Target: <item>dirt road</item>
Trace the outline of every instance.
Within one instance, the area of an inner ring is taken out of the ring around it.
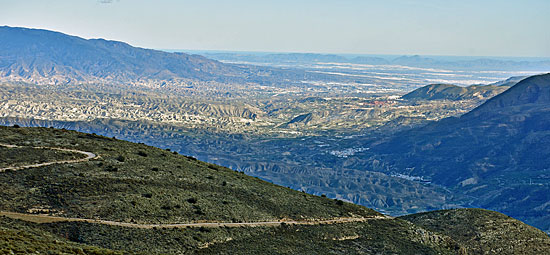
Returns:
[[[161,224],[142,224],[94,219],[72,218],[44,215],[9,212],[4,212],[0,211],[0,216],[5,216],[13,219],[17,219],[37,223],[73,222],[82,222],[107,225],[116,226],[145,229],[162,228],[185,228],[208,227],[242,227],[246,226],[250,227],[271,226],[279,226],[283,224],[294,225],[309,225],[332,224],[355,222],[363,222],[371,220],[385,220],[392,219],[391,217],[383,216],[362,217],[352,218],[340,218],[316,220],[306,220],[302,221],[292,220],[265,221],[253,222],[241,222],[237,223],[233,222],[209,222],[187,223]]]
[[[41,167],[50,165],[59,164],[64,164],[84,162],[97,157],[94,153],[83,151],[72,149],[59,148],[49,147],[29,147],[36,149],[48,149],[61,151],[77,153],[85,155],[86,157],[81,159],[69,160],[65,160],[49,162],[33,164],[29,165],[0,168],[0,172],[10,171],[15,171],[24,169]],[[0,146],[10,148],[19,148],[24,146],[11,145],[7,144],[0,144]]]
[[[95,219],[77,218],[62,217],[39,214],[21,213],[0,211],[0,216],[5,216],[10,218],[22,220],[30,222],[39,223],[70,222],[82,222],[107,225],[146,229],[161,228],[177,228],[200,227],[241,227],[246,226],[250,227],[271,226],[279,226],[283,224],[294,225],[309,225],[332,224],[355,222],[364,222],[370,220],[384,220],[393,219],[393,217],[387,216],[357,217],[310,220],[295,220],[283,219],[274,221],[252,222],[207,222],[185,223],[163,224],[142,224]],[[48,149],[79,153],[87,156],[81,159],[57,161],[13,167],[1,168],[0,173],[9,170],[15,171],[25,169],[41,167],[56,164],[63,164],[84,162],[97,157],[95,153],[71,149],[48,147],[31,147],[37,149]],[[11,148],[24,147],[22,146],[4,144],[0,144],[0,146]]]

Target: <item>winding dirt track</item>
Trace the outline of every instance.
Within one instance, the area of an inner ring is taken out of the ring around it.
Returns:
[[[77,153],[85,155],[86,157],[81,159],[69,160],[65,160],[49,162],[33,164],[29,165],[0,168],[0,172],[10,171],[15,171],[24,169],[41,167],[50,165],[59,164],[64,164],[84,162],[97,157],[94,153],[83,151],[78,150],[61,148],[47,147],[29,147],[35,149],[48,149],[62,151]],[[0,144],[0,146],[10,148],[20,148],[25,146],[10,145],[8,144]]]
[[[294,225],[309,225],[332,224],[355,222],[364,222],[370,220],[383,220],[394,219],[389,216],[353,217],[312,220],[304,220],[302,221],[283,219],[275,221],[251,222],[208,222],[186,223],[162,224],[145,224],[122,222],[96,219],[76,218],[72,218],[39,214],[35,214],[23,213],[0,211],[0,216],[5,216],[13,219],[17,219],[37,223],[73,222],[81,222],[125,227],[146,229],[161,228],[177,228],[200,227],[244,227],[279,226],[283,224]],[[82,154],[87,156],[85,158],[73,160],[67,160],[48,162],[22,166],[9,167],[0,169],[0,173],[10,170],[15,171],[24,169],[35,168],[57,164],[61,164],[78,163],[99,157],[95,153],[71,149],[48,147],[30,147],[37,149],[48,149],[71,152]],[[13,148],[24,147],[22,146],[4,144],[0,144],[3,147]]]

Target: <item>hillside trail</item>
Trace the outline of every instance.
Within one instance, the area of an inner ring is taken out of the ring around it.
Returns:
[[[35,149],[48,149],[76,153],[85,155],[87,157],[73,160],[64,160],[48,162],[19,166],[14,166],[10,167],[0,168],[0,172],[21,170],[31,168],[35,168],[52,165],[57,164],[63,164],[78,163],[90,160],[96,158],[97,156],[96,154],[89,152],[72,149],[61,148],[49,147],[28,147]],[[6,144],[0,144],[1,147],[14,148],[22,148],[27,146],[21,146]]]
[[[145,229],[166,228],[185,228],[208,227],[258,227],[288,225],[310,225],[333,224],[360,222],[365,222],[371,220],[385,220],[392,219],[392,217],[386,216],[359,217],[355,218],[352,217],[346,218],[322,219],[318,220],[287,220],[285,219],[274,221],[242,222],[207,222],[185,223],[176,223],[156,224],[121,222],[97,219],[73,218],[46,215],[9,212],[0,211],[0,216],[4,216],[15,219],[36,223],[76,222],[80,222],[116,226]]]
[[[145,229],[166,228],[220,227],[253,227],[289,225],[310,225],[335,224],[357,222],[363,222],[371,220],[388,220],[394,218],[386,215],[378,215],[367,217],[344,217],[328,219],[304,220],[299,220],[283,219],[271,221],[243,222],[209,222],[177,223],[155,224],[142,223],[121,222],[97,219],[77,218],[55,216],[44,214],[24,213],[0,211],[0,216],[36,223],[74,222],[80,222],[116,226]],[[72,160],[64,160],[41,163],[33,164],[29,165],[0,168],[0,173],[7,171],[14,171],[32,168],[36,168],[46,166],[57,164],[65,164],[85,162],[99,157],[95,153],[72,149],[49,147],[30,147],[37,149],[49,149],[77,153],[85,155],[85,158]],[[20,148],[24,146],[5,144],[0,144],[0,146],[10,148]]]

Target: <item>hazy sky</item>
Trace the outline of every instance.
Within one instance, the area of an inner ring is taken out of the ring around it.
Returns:
[[[12,0],[0,0],[0,25],[50,29],[87,38],[101,38],[124,41],[136,46],[160,49],[226,50],[247,51],[387,54],[455,55],[494,56],[533,56],[550,57],[550,0],[293,0],[195,0]]]

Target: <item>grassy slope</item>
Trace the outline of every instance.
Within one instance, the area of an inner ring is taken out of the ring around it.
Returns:
[[[544,232],[505,215],[492,211],[480,209],[458,209],[454,210],[445,210],[409,215],[400,217],[422,227],[451,237],[474,254],[550,254],[550,238]]]
[[[285,218],[300,219],[317,219],[359,215],[363,216],[378,215],[375,211],[363,207],[314,196],[271,184],[233,171],[229,169],[202,162],[153,147],[92,135],[88,135],[71,131],[42,128],[16,128],[0,127],[0,142],[21,145],[28,143],[33,146],[46,146],[70,148],[93,152],[102,158],[84,163],[57,165],[0,174],[0,210],[24,212],[33,208],[46,208],[57,211],[59,215],[72,217],[95,218],[128,222],[133,221],[140,223],[172,223],[198,221],[259,221]]]
[[[92,254],[96,255],[105,254],[122,254],[124,253],[116,251],[90,246],[68,241],[65,239],[42,230],[27,224],[2,217],[0,217],[0,254],[29,254],[34,253],[57,254]]]
[[[231,170],[141,144],[135,144],[114,139],[70,131],[41,128],[22,128],[0,127],[0,143],[36,146],[71,148],[96,153],[101,159],[81,163],[57,165],[0,174],[0,210],[25,212],[33,208],[42,208],[59,215],[72,217],[93,218],[143,223],[167,223],[201,221],[255,221],[285,218],[300,219],[317,219],[347,216],[371,216],[380,214],[363,207],[314,196],[271,184]],[[116,250],[146,253],[219,253],[238,254],[257,253],[290,254],[347,254],[351,253],[372,254],[453,254],[463,252],[463,248],[445,233],[434,233],[400,219],[373,220],[363,223],[351,223],[330,225],[263,227],[162,229],[138,229],[73,222],[63,222],[47,224],[34,224],[0,217],[0,230],[4,234],[3,241],[13,249],[50,249],[48,245],[54,245],[53,249],[90,249],[99,253],[112,251],[79,245],[73,242]],[[450,223],[463,224],[465,220]]]
[[[451,238],[424,230],[404,221],[396,219],[395,220],[373,221],[365,223],[350,223],[338,225],[326,225],[305,227],[301,226],[289,226],[269,229],[255,236],[236,239],[213,245],[199,252],[203,254],[260,254],[266,250],[276,254],[457,254],[461,249]]]
[[[300,219],[317,219],[347,216],[371,216],[380,214],[367,208],[307,194],[271,184],[231,170],[144,145],[70,131],[41,128],[22,128],[0,127],[0,142],[8,144],[70,148],[93,152],[101,157],[97,160],[74,164],[57,165],[0,174],[0,210],[25,212],[33,208],[44,208],[62,216],[106,219],[120,221],[134,221],[141,223],[207,221],[255,221],[285,218]],[[433,234],[399,220],[375,220],[364,223],[354,223],[314,226],[249,227],[233,228],[143,229],[136,229],[75,222],[65,222],[46,224],[34,224],[0,217],[0,227],[6,229],[9,240],[14,240],[19,235],[16,229],[24,229],[31,237],[40,233],[65,238],[64,243],[72,241],[112,249],[146,253],[185,253],[230,251],[234,253],[260,252],[287,253],[306,252],[310,253],[343,252],[355,250],[389,253],[415,251],[428,254],[451,253],[456,247],[453,241],[445,237],[435,238]],[[28,243],[9,241],[8,244],[23,249],[30,247]],[[344,240],[350,237],[357,238],[352,240]]]
[[[377,220],[364,223],[350,223],[330,225],[300,226],[285,225],[280,227],[203,228],[169,229],[135,229],[85,223],[66,222],[47,224],[34,224],[0,217],[0,227],[27,229],[65,238],[70,241],[117,250],[125,250],[132,253],[145,254],[286,254],[348,254],[353,253],[374,254],[454,254],[460,248],[451,238],[421,229],[412,224],[402,220]]]

